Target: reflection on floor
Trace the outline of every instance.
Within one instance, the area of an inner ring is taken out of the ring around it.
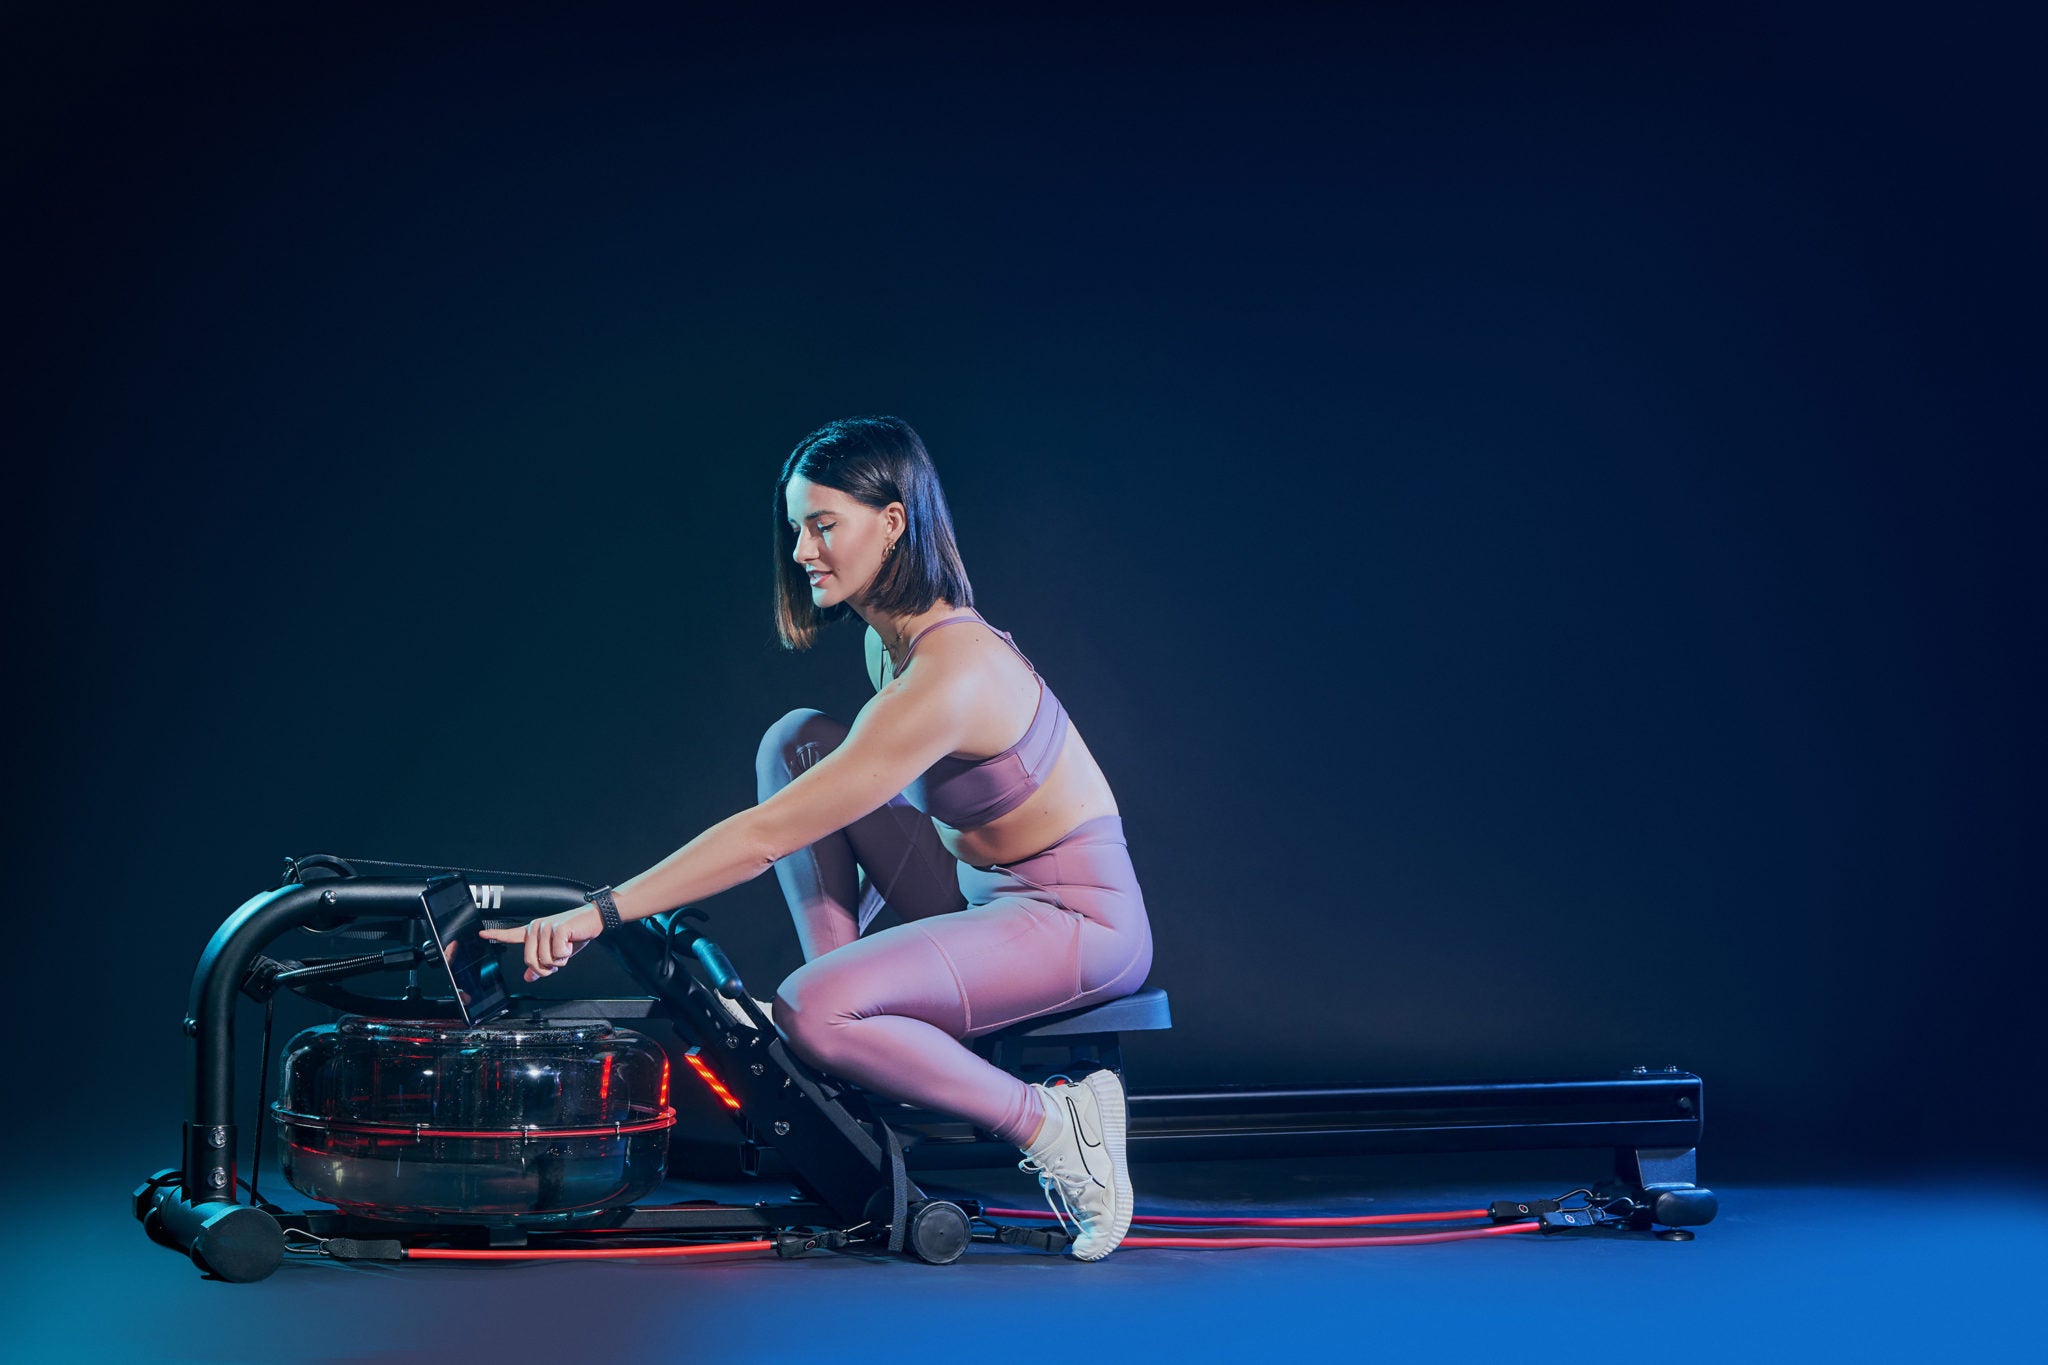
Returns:
[[[5,1334],[11,1359],[392,1362],[627,1358],[769,1362],[834,1356],[916,1358],[1245,1360],[1314,1349],[1356,1359],[1395,1350],[1448,1360],[1643,1352],[1662,1361],[2006,1355],[2039,1335],[2022,1313],[2048,1269],[2048,1197],[2041,1188],[1980,1178],[1953,1189],[1921,1181],[1839,1187],[1709,1183],[1721,1197],[1721,1215],[1691,1242],[1521,1235],[1442,1245],[1365,1249],[1217,1251],[1127,1248],[1095,1264],[983,1244],[943,1268],[879,1256],[816,1254],[793,1260],[354,1264],[292,1260],[266,1281],[238,1286],[204,1280],[186,1260],[147,1241],[125,1207],[143,1173],[102,1173],[16,1194],[12,1235],[0,1241],[8,1284]],[[1135,1174],[1144,1212],[1303,1215],[1473,1207],[1496,1198],[1553,1197],[1604,1174],[1596,1153],[1387,1160],[1327,1159],[1143,1166]],[[936,1173],[925,1185],[1015,1207],[1043,1206],[1036,1183],[1014,1168]],[[654,1199],[787,1197],[787,1187],[671,1184]],[[280,1204],[303,1205],[271,1170],[260,1183]]]

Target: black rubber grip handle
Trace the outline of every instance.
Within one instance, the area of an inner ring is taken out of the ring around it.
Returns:
[[[726,954],[714,941],[700,937],[692,944],[692,950],[711,977],[720,994],[729,999],[740,1000],[745,994],[741,980]]]

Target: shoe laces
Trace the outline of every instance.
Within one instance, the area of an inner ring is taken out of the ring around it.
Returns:
[[[1063,1231],[1076,1238],[1082,1235],[1081,1215],[1073,1207],[1070,1194],[1100,1183],[1084,1170],[1072,1170],[1060,1159],[1066,1154],[1059,1147],[1046,1155],[1052,1162],[1027,1157],[1018,1163],[1019,1170],[1035,1174],[1050,1208]],[[1047,1094],[1047,1104],[1052,1103],[1053,1082],[1057,1080],[1072,1086],[1071,1077],[1049,1077],[1042,1087]],[[1059,1117],[1071,1136],[1074,1119],[1063,1111]]]
[[[1068,1201],[1063,1182],[1027,1158],[1019,1167],[1029,1172],[1037,1171],[1039,1183],[1049,1206],[1064,1233],[1077,1239],[1081,1234],[1079,1218]]]

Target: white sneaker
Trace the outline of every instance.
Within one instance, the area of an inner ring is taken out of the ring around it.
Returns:
[[[1076,1238],[1070,1253],[1081,1260],[1098,1260],[1115,1249],[1127,1233],[1133,1213],[1133,1198],[1126,1167],[1127,1102],[1122,1084],[1114,1072],[1106,1068],[1089,1073],[1079,1085],[1061,1076],[1034,1087],[1041,1092],[1047,1112],[1047,1127],[1039,1145],[1027,1148],[1018,1168],[1036,1176],[1064,1230],[1067,1216],[1073,1217]]]

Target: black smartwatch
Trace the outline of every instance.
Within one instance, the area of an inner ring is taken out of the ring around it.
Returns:
[[[614,900],[612,887],[606,886],[585,893],[583,898],[586,903],[595,904],[599,909],[603,928],[607,930],[620,928],[623,921]]]

